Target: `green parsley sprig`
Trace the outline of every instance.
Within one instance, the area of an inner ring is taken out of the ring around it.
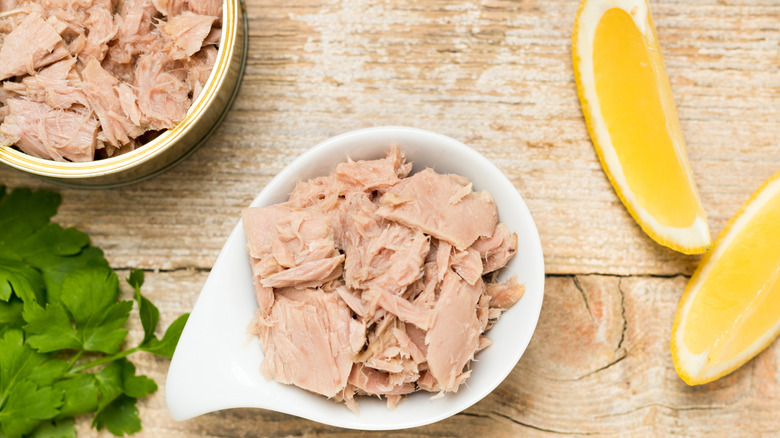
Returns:
[[[144,335],[138,346],[122,350],[128,331],[124,328],[133,306],[133,301],[119,301],[119,281],[100,249],[90,246],[88,236],[74,228],[63,228],[51,222],[62,199],[57,193],[41,190],[16,189],[7,194],[5,186],[0,185],[0,438],[75,438],[74,417],[94,413],[92,426],[120,436],[142,430],[135,401],[157,391],[157,384],[150,378],[136,374],[135,366],[125,357],[135,352],[143,351],[171,358],[189,314],[185,314],[174,321],[159,340],[155,335],[160,311],[140,292],[145,278],[142,270],[134,270],[126,281],[134,288]]]

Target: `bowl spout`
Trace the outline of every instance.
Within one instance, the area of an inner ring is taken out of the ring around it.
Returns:
[[[170,366],[166,382],[166,402],[171,415],[178,420],[183,420],[208,412],[235,407],[266,407],[262,388],[267,385],[259,372],[259,368],[263,355],[257,338],[251,336],[248,327],[257,305],[252,294],[245,294],[246,290],[252,290],[251,269],[244,250],[245,243],[240,222],[231,235],[216,262],[206,282],[180,339]],[[236,364],[255,364],[254,368],[237,366]]]

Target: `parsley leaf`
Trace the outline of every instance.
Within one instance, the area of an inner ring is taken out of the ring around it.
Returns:
[[[49,223],[50,219],[56,212],[61,199],[59,194],[42,190],[33,192],[28,189],[17,189],[6,195],[5,186],[0,185],[0,261],[6,264],[10,261],[22,262],[40,271],[43,275],[48,297],[57,296],[62,278],[65,274],[84,267],[108,267],[107,262],[99,249],[88,246],[89,236],[73,228],[64,229],[58,225]]]
[[[88,245],[90,237],[74,228],[69,228],[63,229],[59,224],[48,224],[41,228],[34,234],[23,241],[23,246],[21,254],[24,259],[37,266],[43,267],[55,261],[55,256],[71,256],[79,254],[84,247]]]
[[[0,410],[0,423],[5,434],[10,438],[18,438],[27,433],[31,432],[41,421],[54,417],[58,412],[58,408],[62,403],[63,393],[50,386],[44,387],[38,387],[32,382],[28,380],[22,380],[13,385],[14,390],[10,394]]]
[[[150,394],[155,392],[158,388],[157,384],[151,379],[142,375],[136,376],[135,374],[136,368],[132,363],[126,360],[122,359],[122,367],[123,389],[124,394],[134,398],[143,398]]]
[[[171,324],[160,341],[154,336],[154,332],[158,324],[159,318],[159,310],[146,298],[140,293],[140,289],[144,281],[144,274],[142,270],[134,270],[130,275],[126,282],[135,288],[135,298],[139,306],[139,315],[141,319],[144,330],[144,337],[138,348],[145,351],[166,357],[171,358],[180,337],[189,315],[187,314],[181,316]]]
[[[66,276],[63,283],[62,300],[75,321],[76,328],[81,335],[83,348],[88,351],[98,351],[110,354],[117,352],[128,332],[123,327],[127,320],[132,307],[132,301],[116,302],[119,292],[117,276],[108,269],[93,268],[78,271]]]
[[[78,255],[67,257],[58,256],[47,265],[40,268],[42,270],[48,298],[51,302],[60,300],[63,282],[65,277],[70,273],[78,271],[82,269],[103,267],[108,269],[108,264],[100,249],[92,247],[85,247]]]
[[[24,307],[23,316],[26,323],[24,329],[28,336],[28,344],[41,352],[49,352],[66,349],[78,349],[81,345],[80,337],[72,325],[70,317],[61,303],[47,304],[45,309],[36,305]]]
[[[24,314],[27,324],[24,329],[32,335],[29,341],[37,350],[45,352],[71,348],[112,354],[118,351],[128,332],[123,327],[133,306],[131,301],[116,302],[119,292],[116,274],[105,268],[88,268],[66,275],[62,287],[61,304],[56,302],[48,304],[46,308],[34,307],[26,308]]]
[[[94,375],[99,393],[99,400],[97,408],[98,414],[102,411],[122,394],[135,398],[142,398],[156,391],[158,387],[154,381],[144,376],[135,376],[136,367],[126,359],[118,359],[110,364],[98,373]]]
[[[187,319],[188,313],[174,321],[160,340],[154,336],[159,320],[159,310],[140,292],[144,282],[143,270],[133,271],[127,281],[133,288],[145,336],[137,347],[120,351],[128,332],[125,328],[134,301],[119,301],[119,279],[110,268],[101,250],[89,245],[89,236],[73,228],[64,228],[50,222],[62,200],[58,194],[42,190],[15,189],[10,193],[0,184],[0,438],[75,438],[74,416],[95,413],[92,426],[119,435],[135,433],[142,428],[135,401],[156,391],[159,387],[151,378],[136,374],[136,367],[125,357],[141,350],[171,358]],[[85,352],[91,361],[81,359]]]
[[[62,391],[52,387],[53,383],[63,375],[66,369],[66,363],[36,352],[24,343],[23,333],[19,330],[9,328],[0,339],[0,424],[4,433],[10,438],[19,437],[31,431],[43,420],[52,418],[57,414],[63,398]]]
[[[5,329],[11,329],[15,328],[20,329],[24,323],[22,316],[22,303],[17,297],[11,297],[11,299],[7,302],[0,301],[0,335],[2,335]]]
[[[139,346],[141,350],[169,358],[172,358],[174,351],[190,314],[183,314],[178,318],[169,326],[161,341],[153,337],[150,340]]]
[[[64,374],[67,364],[61,360],[51,359],[47,356],[36,352],[26,344],[21,330],[6,330],[0,341],[0,407],[4,406],[2,402],[9,397],[15,383],[27,379],[40,385],[50,385]]]
[[[76,434],[75,423],[73,417],[68,419],[50,421],[46,421],[42,423],[31,433],[30,438],[76,438]]]
[[[58,417],[71,417],[96,411],[98,406],[98,390],[95,375],[85,373],[83,374],[77,374],[71,378],[67,378],[56,382],[53,386],[57,389],[62,390],[64,395],[63,404],[60,410]]]
[[[16,189],[7,195],[5,186],[0,185],[0,236],[0,258],[18,260],[18,241],[30,235],[48,223],[50,219],[56,212],[61,200],[60,194],[41,190],[34,192],[28,189]]]
[[[64,229],[54,223],[41,229],[24,241],[22,252],[25,261],[42,272],[48,296],[48,301],[59,301],[64,279],[67,274],[86,268],[96,268],[100,267],[108,269],[108,264],[101,250],[97,248],[87,246],[89,239],[87,235],[72,228]]]
[[[156,383],[145,376],[135,376],[135,365],[124,359],[120,359],[112,363],[97,375],[101,392],[101,397],[98,410],[93,420],[93,426],[99,430],[105,427],[114,435],[121,436],[126,433],[131,434],[139,431],[141,427],[137,409],[135,405],[137,398],[144,397],[156,391],[157,387]]]
[[[93,424],[100,431],[104,426],[113,434],[117,436],[122,436],[125,434],[131,434],[141,430],[141,423],[138,410],[136,406],[136,399],[122,394],[102,411],[95,415]]]
[[[135,298],[139,307],[139,314],[144,331],[144,337],[141,343],[142,345],[154,337],[154,331],[156,330],[159,320],[159,311],[155,305],[149,300],[141,294],[140,290],[144,281],[144,274],[142,270],[133,270],[127,281],[135,290]]]
[[[25,302],[41,302],[43,298],[44,283],[43,278],[40,272],[28,265],[22,262],[13,260],[0,259],[0,301],[9,301],[12,291]]]
[[[120,361],[116,361],[111,363],[98,373],[95,374],[95,377],[99,394],[99,398],[97,410],[98,414],[101,411],[120,395],[122,394],[123,390],[122,365]]]

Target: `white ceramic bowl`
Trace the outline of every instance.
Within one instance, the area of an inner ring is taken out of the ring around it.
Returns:
[[[246,240],[242,225],[238,223],[225,244],[206,282],[182,335],[171,363],[166,383],[166,397],[168,408],[174,419],[183,420],[205,413],[229,408],[252,407],[281,412],[340,427],[367,430],[401,429],[429,424],[451,416],[473,405],[497,387],[512,370],[528,345],[536,326],[542,303],[544,277],[543,256],[537,230],[527,207],[514,186],[492,163],[471,148],[451,138],[423,130],[401,127],[379,127],[350,132],[330,139],[316,146],[296,159],[267,185],[251,205],[266,206],[285,201],[296,182],[327,174],[348,157],[356,160],[381,158],[392,144],[398,144],[408,160],[414,163],[413,173],[429,166],[441,173],[456,173],[472,180],[475,190],[489,190],[498,206],[499,219],[518,234],[518,252],[500,274],[501,281],[517,274],[520,283],[527,285],[525,295],[487,334],[494,344],[476,356],[471,377],[457,393],[432,400],[430,393],[418,392],[401,401],[396,410],[388,411],[383,400],[364,397],[359,399],[360,414],[355,415],[342,405],[296,387],[265,380],[259,372],[263,354],[257,338],[249,336],[247,329],[256,308],[249,260],[245,248]]]

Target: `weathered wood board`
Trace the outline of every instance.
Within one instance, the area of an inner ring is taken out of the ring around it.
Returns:
[[[162,310],[163,324],[191,308],[214,260],[240,213],[271,178],[300,153],[328,137],[354,129],[380,125],[405,125],[433,130],[459,139],[493,160],[524,196],[540,230],[548,276],[544,306],[535,339],[510,377],[486,399],[464,413],[434,425],[393,434],[403,436],[704,435],[779,435],[780,385],[777,371],[780,349],[777,344],[731,376],[700,388],[687,388],[672,370],[668,342],[674,308],[699,258],[680,255],[656,245],[642,233],[617,199],[598,163],[579,108],[571,65],[570,33],[578,2],[573,0],[460,1],[410,0],[247,0],[251,43],[247,71],[239,96],[225,122],[210,141],[185,162],[157,178],[124,188],[100,191],[57,189],[65,196],[58,220],[88,232],[116,268],[146,268],[149,294]],[[692,166],[714,236],[756,187],[780,168],[780,6],[776,0],[673,0],[651,3]],[[218,413],[179,423],[168,417],[162,389],[141,406],[145,429],[138,436],[356,436],[360,434],[256,409]],[[53,187],[42,181],[1,166],[0,181],[10,186]],[[141,369],[163,384],[168,362],[140,354],[137,359]],[[83,420],[79,436],[94,435]]]

